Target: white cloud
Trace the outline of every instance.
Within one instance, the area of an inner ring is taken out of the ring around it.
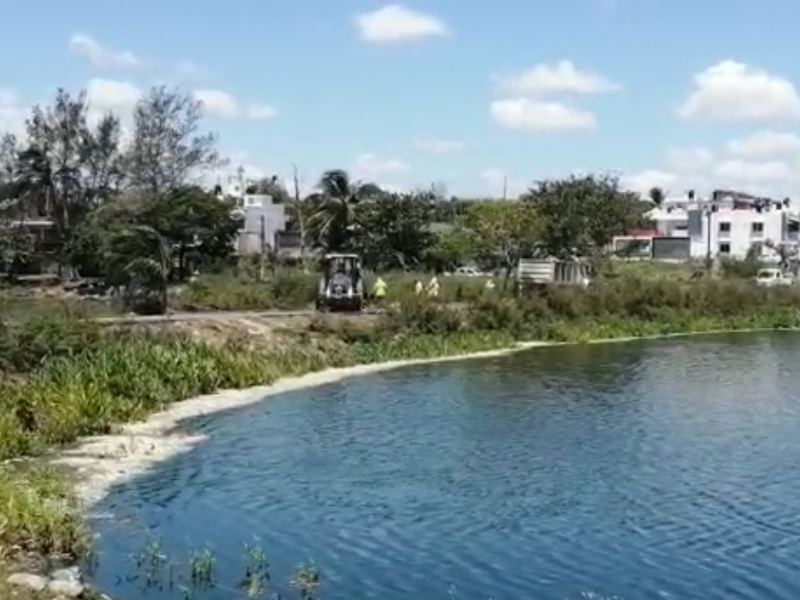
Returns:
[[[103,111],[110,110],[115,111],[132,109],[142,96],[142,91],[136,86],[130,82],[97,78],[89,81],[87,85],[87,98],[93,109]]]
[[[759,162],[734,159],[721,162],[713,169],[713,176],[723,181],[732,183],[759,186],[766,184],[774,184],[789,181],[793,176],[792,170],[787,163],[780,161]]]
[[[790,162],[779,160],[732,158],[728,152],[716,156],[708,150],[697,148],[668,150],[663,166],[659,168],[649,168],[637,173],[632,173],[622,178],[622,183],[631,189],[646,194],[651,187],[661,187],[675,195],[681,195],[687,190],[692,189],[707,193],[714,189],[732,188],[755,194],[761,194],[779,197],[790,194],[791,190],[800,186],[800,169],[793,168]],[[795,154],[797,161],[796,167],[800,167],[800,154]]]
[[[391,4],[374,11],[357,15],[355,19],[360,38],[365,41],[373,43],[393,43],[413,41],[425,38],[444,37],[451,35],[448,26],[440,19],[431,15],[409,9],[397,4]]]
[[[207,89],[201,89],[194,92],[194,96],[196,100],[202,103],[205,114],[214,117],[235,117],[239,115],[240,110],[237,100],[230,94],[221,90]]]
[[[522,98],[496,100],[491,103],[489,112],[492,120],[504,129],[524,131],[535,133],[551,131],[582,130],[593,129],[597,126],[595,117],[591,112],[571,107],[557,102],[539,101]]]
[[[604,76],[597,73],[579,70],[571,61],[563,60],[553,64],[539,64],[527,70],[514,75],[500,78],[499,83],[502,88],[517,94],[544,95],[558,93],[583,94],[594,94],[611,92],[620,90],[621,86],[613,82]]]
[[[419,139],[414,141],[414,148],[425,153],[436,155],[449,155],[461,153],[465,150],[466,146],[463,142],[452,140],[424,139]]]
[[[747,159],[767,159],[781,156],[792,155],[800,153],[800,137],[793,133],[789,132],[763,131],[754,134],[750,137],[732,140],[727,147],[728,152],[735,157]]]
[[[142,60],[130,51],[119,51],[102,45],[90,36],[76,32],[69,40],[69,49],[82,57],[95,66],[107,68],[133,68],[142,66]]]
[[[249,106],[246,112],[248,118],[252,120],[270,120],[276,118],[278,114],[277,110],[272,106],[264,104],[254,104]]]
[[[744,64],[728,60],[721,62],[694,76],[694,88],[677,112],[682,119],[715,122],[772,122],[800,118],[800,99],[794,85],[787,79]]]
[[[502,198],[505,193],[505,198],[515,198],[525,191],[526,186],[523,182],[512,176],[502,169],[492,167],[484,170],[479,174],[479,178],[485,191],[492,197],[497,198]]]
[[[665,159],[665,166],[669,171],[683,173],[694,173],[701,172],[708,169],[713,162],[714,156],[712,152],[704,148],[698,147],[691,147],[689,148],[671,148],[667,151]]]
[[[393,159],[382,159],[372,154],[367,153],[358,157],[354,163],[352,170],[358,178],[374,178],[389,174],[394,174],[408,170],[408,165],[399,160]]]
[[[205,114],[212,117],[230,118],[245,117],[251,120],[267,120],[275,118],[278,113],[274,107],[264,104],[251,104],[247,108],[243,108],[233,95],[225,91],[213,89],[199,89],[194,92],[194,98],[202,103]]]
[[[229,185],[234,185],[238,177],[238,171],[241,166],[243,170],[243,176],[245,180],[253,180],[278,176],[278,181],[286,187],[290,194],[294,194],[293,183],[293,171],[285,165],[281,167],[276,167],[276,161],[271,161],[244,151],[227,150],[223,153],[229,158],[227,163],[202,175],[202,184],[210,186],[220,183],[224,189]],[[312,192],[317,181],[307,173],[302,172],[298,173],[298,184],[302,197]]]
[[[677,176],[673,173],[655,169],[646,169],[646,170],[627,176],[621,177],[621,184],[627,188],[646,196],[650,189],[657,187],[669,192],[677,180]]]

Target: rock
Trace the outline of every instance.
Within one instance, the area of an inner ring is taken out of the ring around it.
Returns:
[[[73,566],[73,567],[58,569],[54,571],[50,574],[50,579],[58,581],[68,581],[81,583],[82,579],[82,574],[78,566]]]
[[[46,588],[51,593],[69,598],[78,598],[84,591],[84,585],[77,581],[63,580],[52,580],[47,584]]]
[[[8,584],[27,588],[36,592],[42,592],[48,585],[48,579],[39,575],[28,573],[15,573],[8,577],[7,582]]]

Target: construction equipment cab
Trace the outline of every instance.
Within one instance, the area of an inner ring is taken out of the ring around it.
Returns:
[[[318,310],[358,312],[362,310],[364,298],[364,289],[360,256],[355,254],[328,254],[323,257],[322,268],[322,276],[320,280],[316,305]]]

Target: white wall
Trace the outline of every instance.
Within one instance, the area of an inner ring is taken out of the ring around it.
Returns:
[[[688,227],[689,215],[684,208],[674,208],[670,211],[663,209],[656,209],[650,214],[660,235],[668,237],[690,237],[690,255],[694,258],[705,258],[710,249],[711,256],[724,255],[740,258],[744,258],[754,243],[764,243],[769,240],[775,243],[785,242],[789,239],[784,230],[784,214],[797,218],[798,214],[787,209],[781,210],[776,209],[759,211],[752,209],[734,209],[720,206],[717,211],[705,211],[702,216],[702,228],[698,235],[691,236]]]

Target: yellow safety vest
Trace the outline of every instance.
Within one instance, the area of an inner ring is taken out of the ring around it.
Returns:
[[[387,292],[387,284],[380,278],[375,282],[373,290],[376,297],[384,297]]]

